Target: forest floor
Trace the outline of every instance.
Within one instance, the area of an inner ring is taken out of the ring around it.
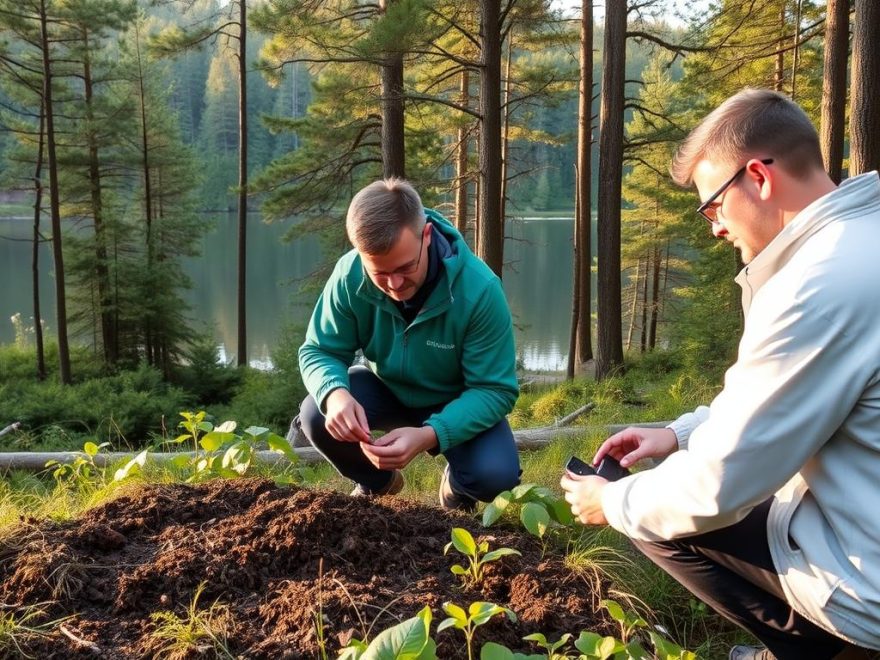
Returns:
[[[515,650],[531,650],[521,637],[538,631],[555,640],[561,633],[587,630],[613,635],[615,629],[599,603],[606,585],[566,568],[562,553],[545,553],[540,540],[508,528],[483,529],[475,518],[399,498],[355,499],[339,493],[278,486],[266,479],[216,480],[200,485],[147,485],[86,512],[78,519],[61,523],[27,518],[0,538],[0,602],[7,611],[39,605],[39,617],[64,620],[65,636],[56,625],[42,634],[20,635],[19,652],[37,658],[101,657],[105,658],[174,657],[163,637],[172,621],[191,631],[196,620],[212,633],[208,657],[297,658],[333,657],[352,638],[365,639],[429,606],[437,618],[445,601],[467,606],[473,601],[489,601],[509,608],[518,615],[515,623],[499,616],[477,630],[476,648],[489,639]],[[490,548],[509,547],[522,552],[487,565],[482,583],[465,588],[449,568],[464,557],[443,552],[453,526],[467,528],[477,540],[488,540]],[[462,634],[450,628],[434,635],[440,658],[467,657]],[[323,642],[316,621],[324,620]],[[193,598],[203,584],[196,606]]]

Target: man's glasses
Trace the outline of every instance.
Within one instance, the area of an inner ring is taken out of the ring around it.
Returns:
[[[697,212],[711,225],[715,224],[718,220],[718,208],[720,208],[720,204],[714,205],[715,200],[721,195],[745,172],[747,165],[745,165],[732,176],[712,195],[698,207]],[[766,165],[772,164],[774,160],[771,158],[759,161]]]
[[[375,277],[385,279],[395,276],[399,276],[408,277],[418,272],[422,255],[424,243],[425,229],[423,228],[421,235],[417,260],[413,263],[408,264],[401,267],[390,272],[374,272],[371,274]]]

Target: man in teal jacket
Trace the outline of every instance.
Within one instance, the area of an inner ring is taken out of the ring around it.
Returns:
[[[511,315],[498,277],[470,251],[461,235],[439,213],[424,209],[416,191],[401,179],[388,179],[366,186],[351,201],[346,220],[347,234],[355,249],[340,258],[316,305],[299,356],[300,371],[309,394],[301,406],[300,420],[304,434],[340,473],[357,483],[352,495],[397,494],[403,487],[402,469],[421,452],[442,453],[448,461],[441,484],[440,501],[445,508],[472,509],[477,500],[488,501],[519,482],[518,452],[506,417],[518,395]],[[366,365],[351,366],[359,350]],[[377,437],[374,428],[386,432]]]

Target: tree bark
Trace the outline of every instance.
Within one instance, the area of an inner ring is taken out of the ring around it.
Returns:
[[[601,380],[615,372],[623,363],[621,316],[621,256],[620,252],[621,220],[621,191],[623,156],[623,133],[625,70],[625,48],[627,17],[626,0],[607,0],[604,45],[604,62],[600,126],[600,152],[598,206],[598,322],[597,379]]]
[[[874,170],[880,169],[880,100],[877,95],[880,88],[880,4],[875,0],[855,0],[855,15],[853,31],[852,84],[850,131],[850,174],[855,175]]]
[[[800,29],[802,14],[802,0],[796,0],[796,7],[794,28],[793,49],[792,65],[791,84],[791,99],[796,100],[797,80],[797,74],[800,57],[800,37],[801,33]]]
[[[650,321],[648,331],[648,340],[647,345],[649,351],[653,351],[656,346],[657,329],[659,312],[659,295],[660,287],[661,255],[660,250],[655,248],[653,256],[653,264],[650,315]]]
[[[238,189],[238,279],[237,312],[238,316],[237,327],[237,363],[240,368],[248,365],[246,288],[247,280],[247,218],[248,146],[247,91],[247,63],[246,48],[247,26],[247,0],[239,0],[239,46],[238,55],[239,79],[239,166]]]
[[[140,24],[136,20],[135,25],[135,48],[138,74],[139,105],[141,125],[141,155],[143,172],[144,194],[146,267],[148,272],[152,272],[154,265],[155,256],[153,230],[153,196],[151,174],[149,139],[147,117],[143,66],[141,57]],[[156,365],[153,326],[152,319],[148,317],[145,321],[144,334],[144,350],[147,363],[151,365]]]
[[[43,73],[43,103],[45,108],[47,159],[49,171],[50,195],[50,211],[52,230],[53,253],[55,269],[55,292],[60,380],[62,384],[70,384],[72,379],[68,338],[66,306],[65,278],[60,215],[60,199],[58,179],[52,91],[52,68],[49,52],[50,46],[46,0],[40,0],[39,4],[41,49]]]
[[[501,241],[501,163],[502,159],[500,94],[501,68],[500,0],[480,0],[481,63],[480,67],[480,124],[479,167],[480,171],[479,222],[477,229],[477,245],[478,255],[500,279],[502,275],[503,259],[503,245]]]
[[[577,309],[575,363],[582,364],[593,358],[592,339],[592,218],[591,185],[592,171],[591,148],[592,144],[593,28],[592,0],[583,0],[580,41],[580,65],[578,115],[577,169],[577,187],[578,210],[575,222],[577,264],[575,270],[578,283],[576,301]]]
[[[509,154],[510,150],[509,139],[511,84],[512,44],[514,31],[510,29],[507,36],[507,52],[505,60],[505,69],[503,85],[503,98],[502,146],[500,208],[500,215],[499,232],[502,245],[505,237],[506,208],[509,170]]]
[[[842,167],[844,147],[845,115],[847,92],[847,64],[849,45],[849,0],[828,0],[826,20],[823,82],[821,108],[821,131],[820,140],[823,159],[826,170],[833,181],[839,184],[842,178]]]
[[[784,69],[785,36],[779,36],[775,65],[774,86],[774,91],[781,92],[784,90],[784,80],[785,76]],[[780,35],[784,35],[785,31],[785,2],[780,2],[780,10],[779,19],[780,23],[779,30]]]
[[[88,150],[88,172],[91,207],[94,225],[95,255],[95,273],[98,297],[98,314],[100,321],[102,351],[105,364],[115,365],[119,356],[118,334],[115,326],[114,305],[111,297],[107,247],[99,153],[94,116],[93,83],[89,50],[89,36],[87,30],[83,30],[82,35],[84,50],[83,73],[83,84],[86,107],[86,138]]]
[[[463,237],[466,237],[468,218],[468,189],[469,185],[468,154],[469,145],[468,132],[468,126],[463,125],[458,128],[457,143],[456,168],[456,178],[457,186],[455,196],[455,219],[456,227]],[[459,104],[463,107],[468,107],[470,99],[469,90],[469,70],[465,68],[461,72]]]
[[[46,376],[45,354],[42,324],[39,284],[39,247],[41,239],[40,230],[43,191],[42,174],[44,146],[45,122],[45,106],[41,104],[37,157],[34,173],[34,210],[32,262],[33,311],[37,366],[37,376],[40,381],[45,380]]]
[[[386,53],[381,68],[381,112],[382,116],[381,139],[383,174],[385,178],[396,177],[405,178],[405,150],[404,133],[405,109],[403,52],[390,51]],[[380,10],[383,14],[392,0],[380,0]]]

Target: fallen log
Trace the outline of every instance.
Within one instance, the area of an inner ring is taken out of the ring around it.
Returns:
[[[669,422],[660,422],[649,424],[632,424],[601,426],[549,426],[513,431],[518,448],[522,450],[532,450],[544,447],[557,438],[591,434],[600,431],[610,434],[631,426],[656,427],[664,427]],[[0,452],[0,471],[17,470],[39,471],[45,469],[47,461],[54,461],[65,464],[72,463],[78,458],[90,460],[84,452]],[[91,458],[97,467],[106,467],[130,460],[136,456],[137,452],[101,452]],[[189,459],[196,458],[197,452],[161,452],[149,453],[148,463],[164,465],[183,457]],[[256,451],[255,462],[270,465],[288,465],[289,461],[281,453],[274,451]],[[324,460],[322,455],[312,447],[295,447],[293,450],[297,455],[301,463],[310,464]],[[197,456],[204,456],[205,452],[199,452]]]
[[[20,422],[16,422],[7,426],[0,431],[0,437],[17,430],[20,428],[21,424]]]

